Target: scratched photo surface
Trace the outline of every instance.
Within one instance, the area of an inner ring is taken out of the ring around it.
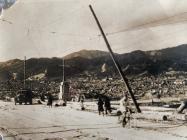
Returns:
[[[35,140],[143,140],[149,139],[158,140],[183,140],[187,139],[187,110],[187,0],[151,0],[0,0],[0,139],[10,140],[14,139]]]

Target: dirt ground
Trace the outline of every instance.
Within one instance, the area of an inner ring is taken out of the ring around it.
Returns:
[[[125,140],[168,140],[183,140],[187,139],[187,123],[182,122],[173,124],[166,122],[153,122],[145,120],[141,120],[133,119],[130,125],[124,128],[119,124],[116,116],[100,116],[96,113],[87,111],[76,110],[76,105],[70,104],[66,107],[56,107],[50,108],[44,105],[14,105],[13,103],[0,101],[0,132],[4,137],[5,140],[30,140],[28,139],[37,140]]]

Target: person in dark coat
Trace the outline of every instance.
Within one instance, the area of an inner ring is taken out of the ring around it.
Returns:
[[[48,96],[48,101],[47,105],[50,107],[52,107],[53,99],[52,95],[49,93]]]
[[[111,113],[111,108],[110,99],[107,97],[106,96],[104,102],[105,112],[106,115],[109,113],[107,112]]]
[[[104,105],[103,101],[101,97],[99,97],[98,100],[97,106],[98,104],[98,111],[100,116],[101,113],[101,111],[104,117],[104,110],[103,105]]]
[[[41,101],[45,102],[45,97],[44,93],[41,93],[40,97]]]

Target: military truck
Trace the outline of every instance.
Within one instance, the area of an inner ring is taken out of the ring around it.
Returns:
[[[32,100],[33,94],[31,90],[29,89],[22,89],[24,90],[19,90],[16,95],[15,98],[15,106],[18,102],[20,105],[24,103],[26,106],[28,102],[31,106],[32,102]]]

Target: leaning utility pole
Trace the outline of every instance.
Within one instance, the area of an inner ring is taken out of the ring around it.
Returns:
[[[94,17],[100,31],[102,35],[108,49],[110,53],[110,55],[115,65],[123,80],[125,84],[132,99],[138,113],[141,113],[141,111],[137,102],[135,98],[131,88],[129,84],[128,80],[122,70],[120,65],[116,59],[114,54],[107,39],[103,30],[95,13],[91,5],[89,5],[89,7]]]

